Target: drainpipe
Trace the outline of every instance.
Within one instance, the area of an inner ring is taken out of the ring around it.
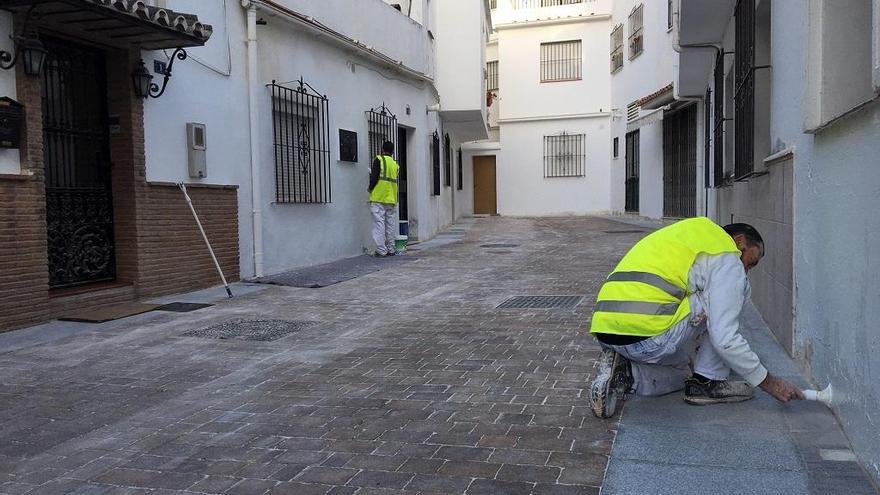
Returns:
[[[253,255],[254,273],[255,277],[263,277],[263,250],[261,205],[262,201],[260,188],[259,159],[258,102],[258,93],[257,36],[257,8],[255,3],[249,0],[241,0],[241,6],[247,10],[247,49],[249,122],[251,161],[251,200]]]

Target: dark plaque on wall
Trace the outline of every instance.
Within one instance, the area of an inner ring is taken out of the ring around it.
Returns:
[[[20,148],[21,129],[24,118],[23,106],[14,100],[8,97],[2,97],[0,100],[0,148]]]
[[[358,150],[357,133],[355,132],[342,129],[339,129],[340,161],[353,162],[358,162]]]

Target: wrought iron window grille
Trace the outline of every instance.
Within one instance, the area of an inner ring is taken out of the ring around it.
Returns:
[[[642,53],[644,49],[643,26],[643,4],[640,4],[633,9],[628,18],[629,26],[629,59],[632,60]]]
[[[499,88],[499,61],[493,61],[487,62],[486,73],[487,71],[487,91],[497,91]]]
[[[719,52],[716,58],[714,72],[714,79],[713,122],[713,167],[714,177],[713,184],[715,188],[721,187],[724,183],[724,71],[724,52]]]
[[[566,41],[541,43],[540,62],[541,67],[540,82],[558,82],[578,80],[582,79],[582,40],[570,40]]]
[[[393,143],[395,148],[394,155],[397,160],[398,155],[397,144],[397,117],[383,102],[381,106],[371,109],[366,112],[366,116],[368,124],[368,137],[371,163],[376,156],[382,153],[382,146],[385,141],[389,141]]]
[[[622,68],[624,63],[623,56],[623,24],[618,24],[612,31],[610,36],[611,64],[611,73],[614,73]]]
[[[431,148],[432,162],[432,196],[439,196],[441,192],[441,184],[440,163],[441,159],[440,154],[440,138],[439,134],[436,130],[432,136]]]
[[[323,204],[331,202],[330,146],[329,131],[329,99],[300,78],[293,89],[273,81],[269,86],[272,92],[273,136],[276,188],[276,203]]]
[[[735,9],[735,56],[734,60],[735,80],[734,107],[735,130],[734,137],[734,152],[735,164],[734,177],[735,181],[745,180],[754,175],[754,154],[755,92],[755,0],[738,0]]]
[[[544,178],[569,177],[585,177],[585,160],[586,156],[585,143],[585,134],[570,134],[565,132],[554,135],[544,136]]]

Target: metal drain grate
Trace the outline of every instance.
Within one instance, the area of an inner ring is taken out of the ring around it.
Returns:
[[[311,321],[264,320],[233,320],[201,329],[193,330],[182,334],[185,336],[218,339],[232,339],[252,341],[273,341],[292,333],[317,324],[317,322]]]
[[[506,309],[510,308],[523,309],[571,309],[577,306],[582,300],[584,296],[516,296],[508,299],[496,307],[496,309]]]
[[[621,234],[640,233],[644,233],[648,231],[644,230],[613,230],[611,231],[603,231],[604,233],[611,234]]]
[[[156,308],[157,311],[182,312],[189,312],[213,306],[212,304],[198,303],[174,302]]]
[[[519,245],[518,244],[496,243],[491,243],[489,244],[484,244],[479,246],[482,248],[512,248],[519,247]]]

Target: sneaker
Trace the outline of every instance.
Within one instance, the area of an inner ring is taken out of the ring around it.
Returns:
[[[685,392],[684,399],[687,403],[695,405],[704,405],[720,403],[742,402],[750,399],[754,397],[754,390],[748,383],[740,381],[718,380],[702,380],[696,377],[692,377],[685,380]]]
[[[603,349],[596,363],[597,372],[590,391],[590,401],[593,412],[598,418],[609,418],[615,413],[618,401],[622,401],[633,385],[633,378],[629,361],[611,349]]]

